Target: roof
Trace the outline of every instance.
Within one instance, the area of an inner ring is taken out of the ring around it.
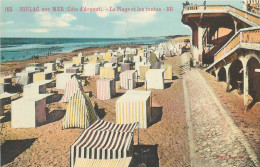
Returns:
[[[24,100],[29,101],[36,101],[41,100],[49,96],[53,95],[53,93],[49,93],[51,94],[33,94],[33,96],[28,96],[21,98],[15,101],[26,101]]]
[[[110,122],[103,120],[97,120],[96,122],[91,125],[88,129],[91,130],[97,130],[108,131],[112,131],[129,132],[133,132],[136,128],[138,125],[138,123],[124,124],[119,124],[111,122]]]
[[[156,74],[165,72],[165,69],[150,69],[145,73],[148,74]]]
[[[128,90],[125,94],[118,99],[117,102],[124,101],[135,101],[146,100],[150,97],[151,93],[151,91],[134,90],[133,90]]]
[[[16,93],[13,94],[5,92],[0,94],[0,99],[8,98],[13,96],[18,94]]]

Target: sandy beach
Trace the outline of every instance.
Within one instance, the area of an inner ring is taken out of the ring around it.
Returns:
[[[146,129],[139,130],[139,145],[138,142],[138,131],[135,131],[134,138],[134,150],[133,159],[130,166],[134,167],[136,166],[141,167],[145,166],[149,167],[166,166],[164,167],[181,166],[190,166],[188,128],[185,116],[185,105],[184,100],[182,74],[179,68],[181,64],[181,56],[176,56],[172,57],[166,57],[165,62],[173,65],[173,79],[165,81],[165,90],[152,90],[152,112],[154,116],[152,119],[152,124]],[[70,166],[70,147],[80,135],[84,129],[68,129],[62,130],[62,124],[66,109],[66,105],[59,102],[64,92],[50,87],[48,91],[52,90],[56,96],[55,100],[47,105],[47,122],[37,128],[17,129],[11,128],[10,115],[10,105],[6,105],[5,116],[0,125],[1,127],[2,161],[2,166],[8,167],[19,166]],[[200,71],[201,75],[206,78],[208,83],[217,93],[218,98],[225,104],[224,106],[248,139],[255,152],[259,155],[259,139],[260,133],[258,128],[260,124],[257,116],[259,104],[254,107],[246,117],[243,113],[242,106],[236,105],[237,101],[242,101],[242,97],[235,92],[228,94],[223,90],[224,84],[215,84],[215,78],[204,71]],[[98,76],[88,78],[89,85],[84,86],[84,91],[92,91],[93,96],[91,98],[92,104],[97,103],[98,107],[97,113],[101,119],[109,121],[115,122],[116,118],[116,100],[127,91],[120,88],[116,90],[116,97],[109,100],[103,101],[97,99],[96,80],[100,77]],[[19,62],[6,62],[1,65],[2,72],[10,73],[14,69],[23,69],[28,62],[50,62],[59,57],[68,60],[70,60],[81,51],[85,55],[91,55],[97,51],[104,52],[110,49],[117,49],[120,45],[111,45],[113,46],[102,48],[91,48],[81,49],[73,52],[45,57],[41,57],[37,60],[27,60]],[[138,84],[137,89],[145,90],[144,84]],[[121,45],[122,49],[127,45]]]

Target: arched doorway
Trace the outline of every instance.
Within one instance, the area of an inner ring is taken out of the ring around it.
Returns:
[[[239,60],[235,60],[231,65],[229,71],[230,80],[230,84],[232,87],[231,91],[232,90],[237,89],[242,93],[243,83],[243,65],[241,61]]]
[[[258,60],[255,58],[253,57],[249,59],[247,63],[248,73],[248,88],[249,94],[255,101],[259,101],[260,99],[260,73],[255,71],[255,69],[260,69],[260,64]]]
[[[226,71],[224,67],[222,67],[219,69],[218,76],[220,83],[222,81],[226,82]]]

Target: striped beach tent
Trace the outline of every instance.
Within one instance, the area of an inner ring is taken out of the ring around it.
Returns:
[[[137,71],[133,70],[127,70],[127,71],[120,73],[120,84],[122,88],[127,89],[134,89],[136,85],[134,84],[136,84],[135,79],[135,74],[136,76],[135,72]]]
[[[113,130],[115,131],[103,130],[96,130],[90,127],[84,131],[74,144],[71,147],[71,166],[73,167],[75,163],[78,158],[93,159],[117,159],[129,157],[132,153],[133,137],[133,133],[131,132],[117,131],[124,128],[125,124],[121,126],[116,124],[112,126],[118,126],[119,128]],[[127,126],[137,126],[137,122],[133,125],[126,125]],[[97,123],[96,125],[97,125],[101,123]]]
[[[127,91],[127,92],[116,101],[116,122],[120,124],[126,124],[130,123],[139,122],[139,128],[147,128],[149,124],[151,121],[151,106],[150,101],[151,91],[130,90]]]
[[[64,94],[60,102],[68,102],[69,100],[77,89],[81,86],[76,77],[77,76],[73,76],[66,84],[65,91],[64,89]]]
[[[65,114],[63,122],[63,129],[68,128],[74,128],[74,127],[86,129],[87,128],[97,120],[99,119],[95,112],[95,111],[89,97],[86,96],[82,89],[78,88],[73,94],[71,98],[69,100],[67,106],[66,114]]]
[[[108,100],[112,98],[114,95],[115,97],[116,92],[115,87],[115,83],[114,79],[101,79],[103,78],[96,80],[97,90],[97,98],[101,100]]]
[[[92,159],[78,158],[75,164],[75,167],[128,167],[130,163],[132,158],[131,157],[127,157],[127,158],[116,159],[108,160],[98,160]]]

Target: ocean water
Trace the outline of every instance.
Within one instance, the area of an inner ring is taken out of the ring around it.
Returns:
[[[0,62],[2,63],[8,61],[16,61],[28,59],[32,58],[32,56],[45,56],[49,54],[53,55],[53,54],[70,52],[77,49],[92,47],[103,47],[108,46],[114,44],[150,44],[162,42],[167,41],[167,39],[163,37],[156,38],[131,38],[125,39],[97,38],[1,38],[1,45],[0,49],[1,55]]]

